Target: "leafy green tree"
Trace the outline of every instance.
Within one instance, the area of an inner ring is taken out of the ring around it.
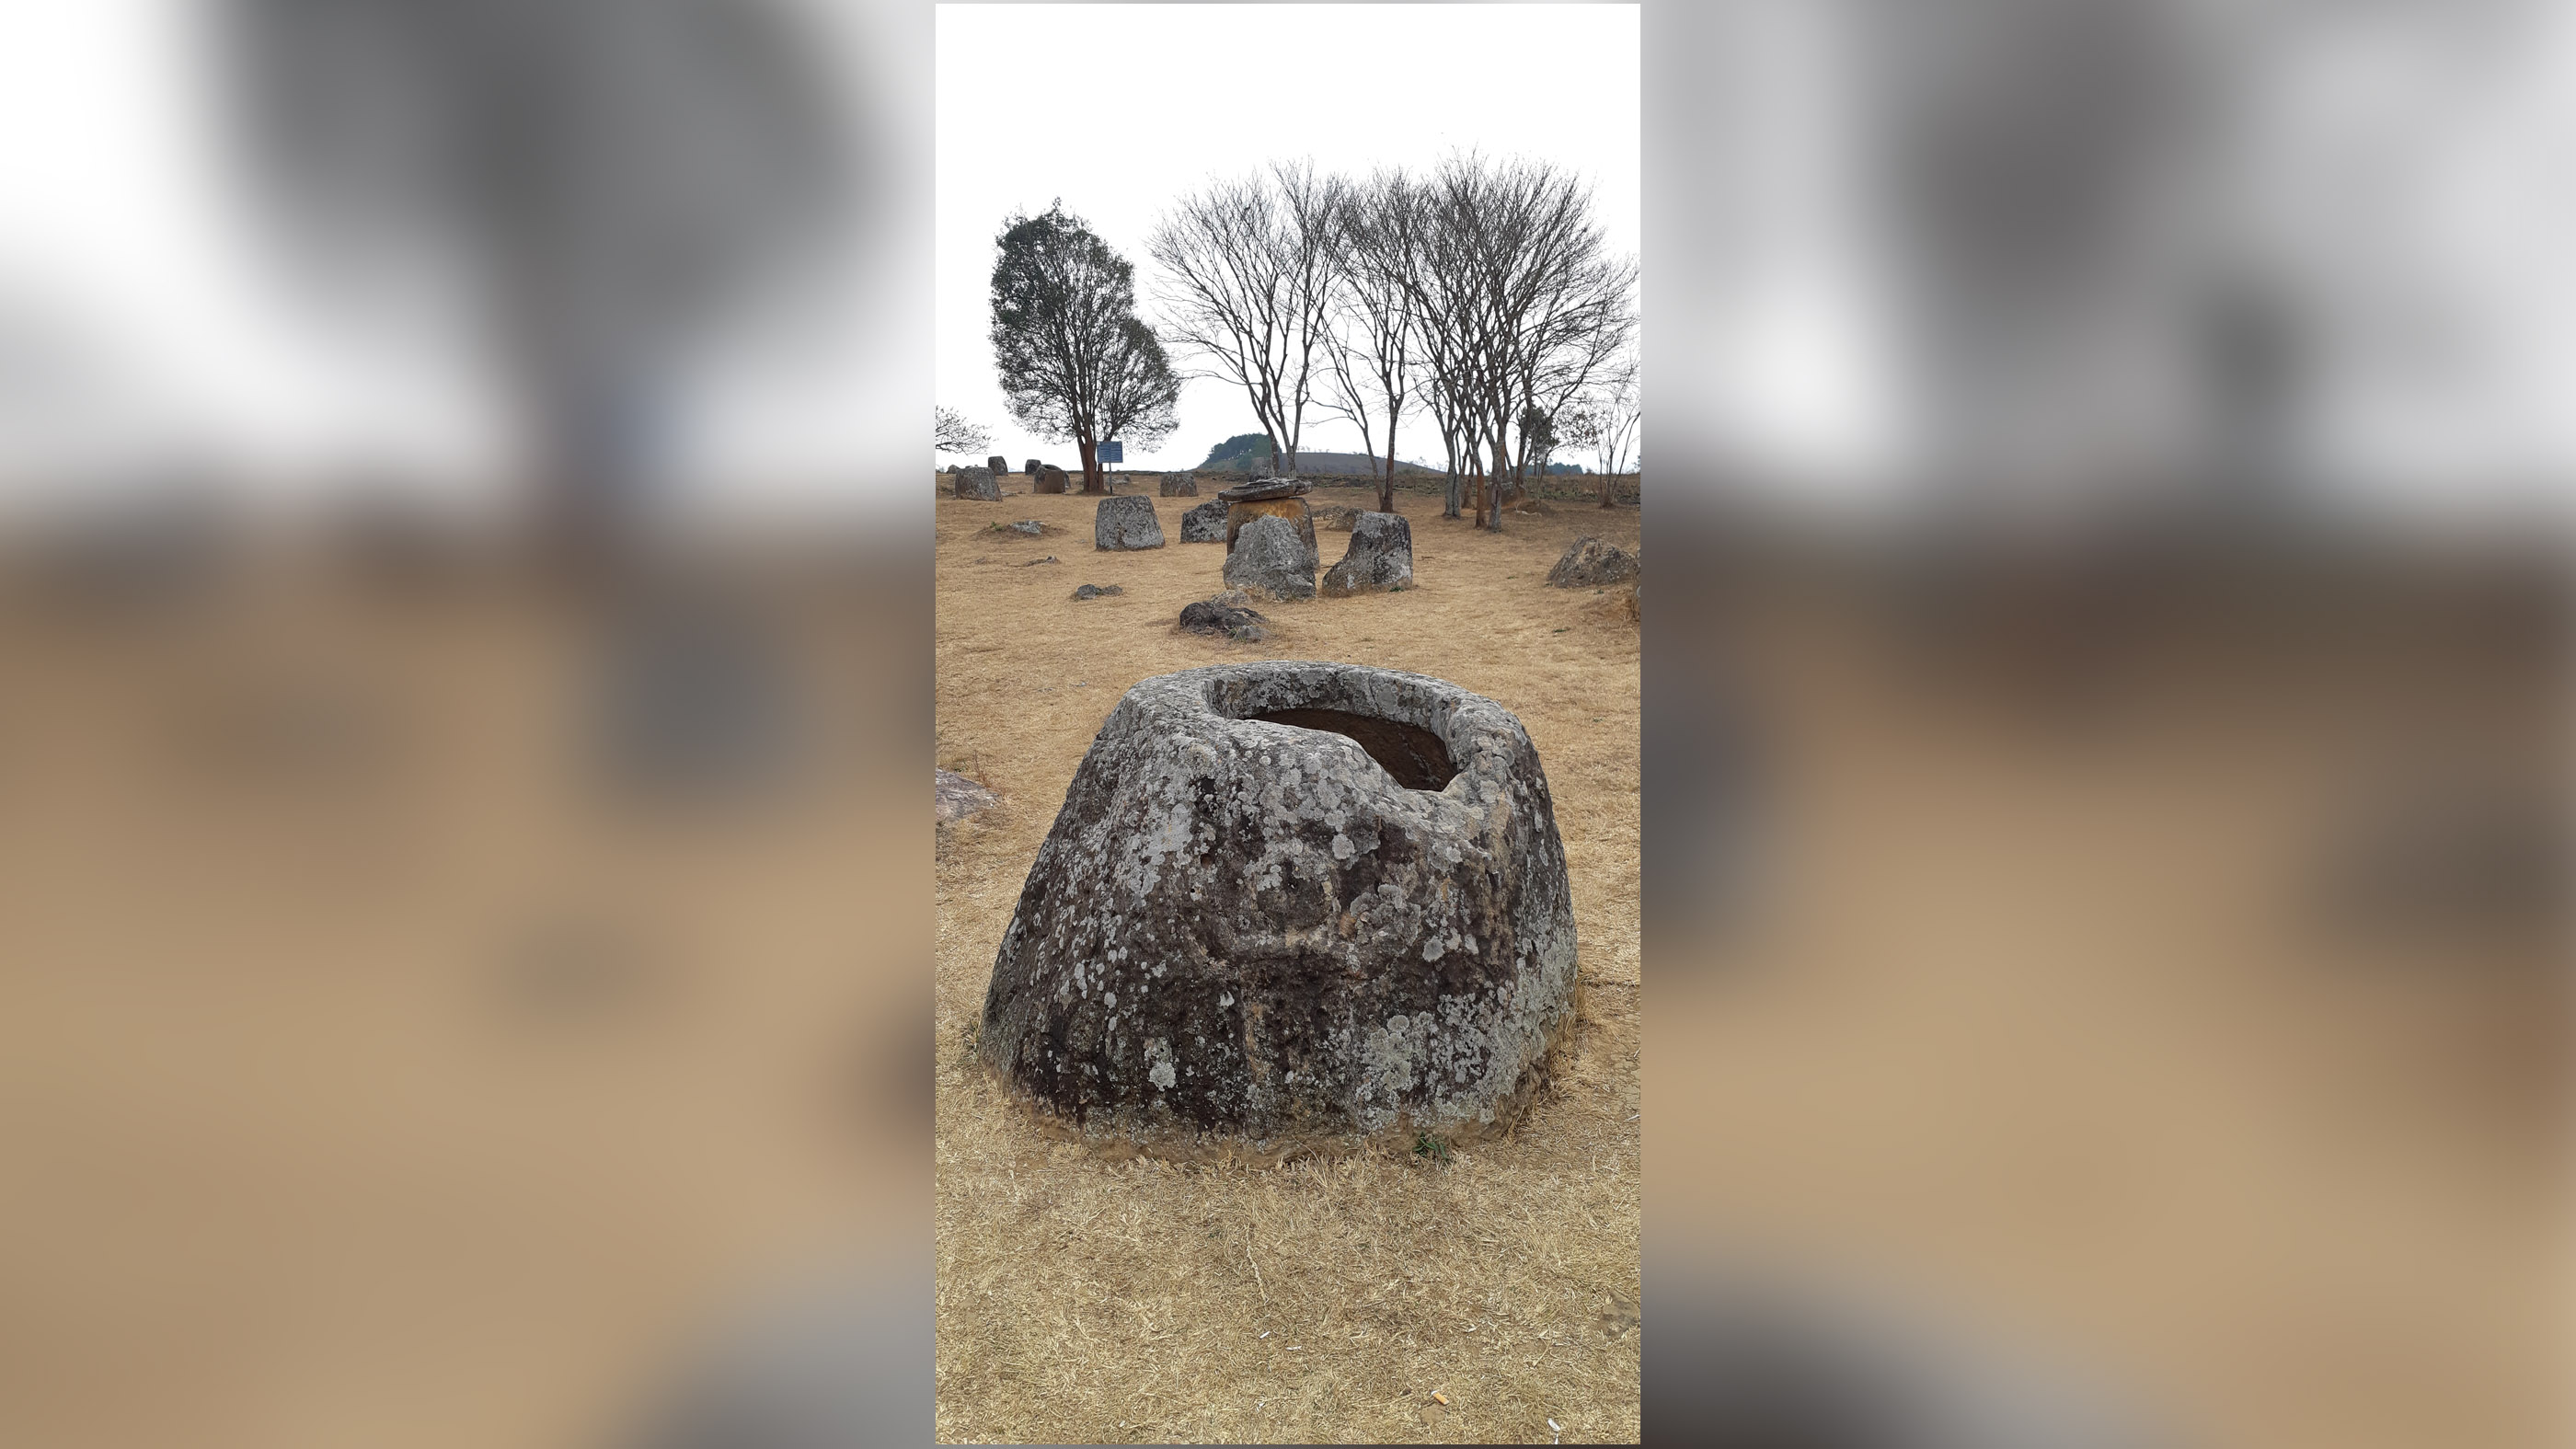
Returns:
[[[997,257],[991,279],[992,319],[990,336],[1008,409],[1016,421],[1041,437],[1078,444],[1086,492],[1106,492],[1096,444],[1112,436],[1148,449],[1172,432],[1179,383],[1154,332],[1136,317],[1132,266],[1058,202],[1040,216],[1012,216],[997,239]]]

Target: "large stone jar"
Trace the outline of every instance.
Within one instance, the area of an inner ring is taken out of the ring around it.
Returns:
[[[983,1059],[1038,1106],[1093,1136],[1161,1144],[1244,1141],[1258,1152],[1384,1133],[1466,1137],[1497,1131],[1515,1117],[1574,1011],[1576,942],[1565,864],[1544,772],[1523,726],[1499,704],[1429,676],[1326,662],[1258,662],[1201,668],[1144,680],[1129,691],[1100,730],[1035,861],[996,959],[980,1028]]]

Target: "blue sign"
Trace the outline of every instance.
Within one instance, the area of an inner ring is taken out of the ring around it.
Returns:
[[[1099,442],[1096,446],[1097,460],[1102,463],[1115,464],[1123,463],[1123,442],[1115,440]]]

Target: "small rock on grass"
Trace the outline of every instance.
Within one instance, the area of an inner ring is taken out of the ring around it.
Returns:
[[[1640,564],[1636,556],[1588,535],[1576,539],[1545,578],[1550,586],[1565,588],[1606,585],[1640,576]]]
[[[1226,595],[1189,604],[1180,612],[1179,627],[1192,632],[1255,640],[1266,637],[1265,616],[1240,604],[1240,591],[1229,591],[1235,598],[1230,602]]]
[[[1033,566],[1041,564],[1051,564],[1061,562],[1057,557],[1051,555],[1043,558],[1026,561],[1022,566]]]
[[[936,819],[941,823],[951,823],[961,820],[997,803],[993,793],[973,780],[943,768],[935,770],[935,801]]]
[[[1085,600],[1099,597],[1123,594],[1123,587],[1118,585],[1100,586],[1086,583],[1077,587],[1070,597],[1076,600]]]

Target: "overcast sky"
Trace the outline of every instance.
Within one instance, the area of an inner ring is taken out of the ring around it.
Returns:
[[[1310,158],[1318,168],[1362,174],[1381,166],[1427,167],[1456,149],[1540,158],[1573,169],[1595,185],[1599,219],[1614,250],[1636,256],[1640,240],[1639,11],[1631,5],[941,5],[937,25],[937,399],[993,430],[996,448],[1016,466],[1032,455],[1071,467],[1079,457],[1073,445],[1029,436],[1007,417],[988,342],[990,265],[1005,217],[1061,201],[1138,268],[1140,310],[1152,321],[1158,285],[1144,243],[1157,217],[1185,190],[1277,160]],[[1210,378],[1184,384],[1176,433],[1151,452],[1129,449],[1129,467],[1193,467],[1218,440],[1260,428],[1241,389]],[[1357,429],[1310,413],[1303,447],[1358,451]],[[1438,465],[1443,453],[1436,428],[1409,420],[1399,440],[1399,457]],[[1521,100],[1496,94],[1517,76]]]

